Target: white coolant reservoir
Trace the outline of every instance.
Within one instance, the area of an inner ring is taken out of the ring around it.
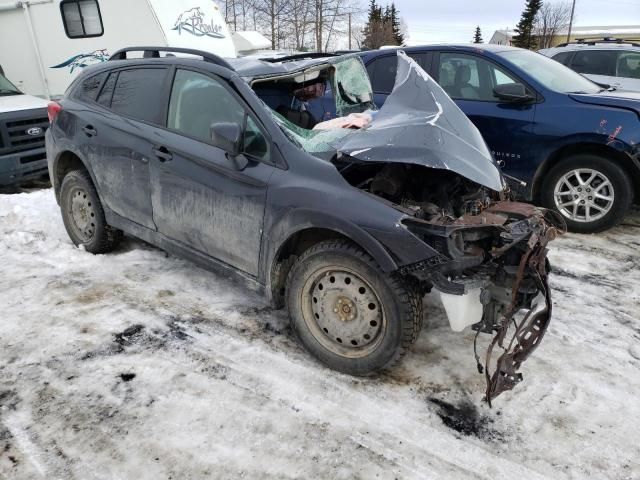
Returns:
[[[456,295],[439,292],[441,300],[445,309],[452,330],[456,332],[460,332],[465,328],[481,321],[483,312],[483,306],[480,300],[481,288],[470,289],[463,295]]]

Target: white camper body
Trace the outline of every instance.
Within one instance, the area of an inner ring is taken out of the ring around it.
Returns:
[[[0,65],[6,76],[24,92],[47,98],[55,98],[62,95],[75,75],[85,66],[105,60],[118,49],[130,46],[159,46],[192,48],[211,52],[224,57],[236,57],[236,51],[232,35],[216,3],[211,0],[0,0]]]

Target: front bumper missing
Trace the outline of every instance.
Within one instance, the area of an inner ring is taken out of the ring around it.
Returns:
[[[474,348],[478,370],[486,376],[486,399],[489,403],[503,392],[514,388],[522,379],[522,374],[518,371],[523,363],[538,346],[548,328],[552,309],[548,284],[549,264],[547,260],[547,244],[565,231],[564,222],[551,211],[527,204],[515,202],[498,202],[477,215],[466,215],[445,227],[472,230],[477,227],[495,229],[498,240],[488,249],[473,255],[462,254],[457,260],[440,255],[426,267],[421,264],[405,267],[406,272],[428,282],[439,292],[452,329],[458,332],[471,325],[477,331]],[[479,333],[493,334],[482,365],[476,347]],[[496,362],[491,362],[497,349],[503,350]]]

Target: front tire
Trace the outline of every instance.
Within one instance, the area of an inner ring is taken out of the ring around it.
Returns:
[[[77,246],[82,245],[86,251],[96,254],[100,254],[109,252],[116,248],[122,237],[122,231],[114,228],[107,224],[101,202],[88,172],[81,170],[77,170],[67,173],[62,182],[60,196],[60,204],[64,225],[71,240]]]
[[[287,303],[293,329],[309,352],[330,368],[353,375],[368,375],[390,367],[398,362],[418,336],[422,323],[422,297],[398,275],[383,273],[370,256],[349,242],[340,240],[330,240],[315,245],[301,255],[291,269],[287,281]]]
[[[608,229],[620,223],[630,208],[633,194],[631,183],[629,178],[622,168],[606,158],[597,155],[579,154],[567,158],[552,168],[545,178],[542,188],[542,200],[544,205],[559,212],[565,220],[569,231],[580,233],[597,233]]]

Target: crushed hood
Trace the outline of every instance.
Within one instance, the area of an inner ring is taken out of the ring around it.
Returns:
[[[403,52],[399,51],[395,86],[382,108],[374,114],[373,121],[366,129],[358,130],[337,141],[334,145],[339,152],[363,161],[409,163],[433,168],[453,171],[470,180],[499,192],[504,188],[503,179],[479,131],[442,89],[418,64]]]

